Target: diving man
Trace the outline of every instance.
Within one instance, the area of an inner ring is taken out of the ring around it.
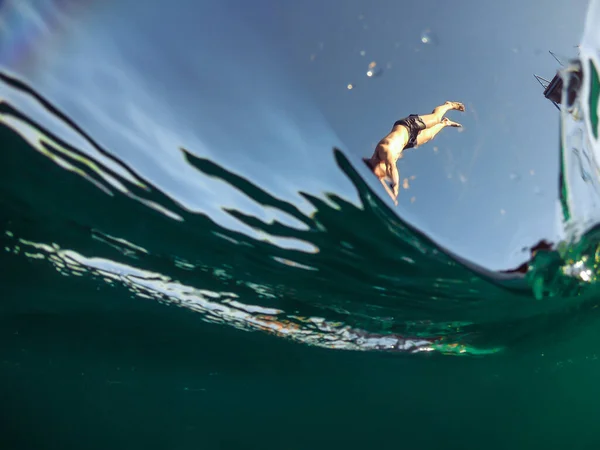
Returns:
[[[398,196],[400,179],[396,164],[398,159],[402,157],[402,152],[406,149],[420,146],[430,141],[445,127],[459,127],[463,126],[444,117],[447,112],[451,110],[466,111],[462,103],[448,101],[435,108],[431,114],[423,115],[412,114],[395,122],[390,133],[379,141],[371,158],[362,159],[379,179],[396,205]],[[386,181],[390,183],[389,188]]]

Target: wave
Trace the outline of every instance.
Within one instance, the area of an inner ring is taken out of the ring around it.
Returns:
[[[600,2],[592,1],[579,58],[562,70],[560,202],[564,227],[560,242],[532,247],[532,258],[517,270],[500,273],[487,270],[450,251],[397,215],[380,197],[366,167],[344,154],[330,129],[323,132],[317,112],[304,103],[301,94],[287,100],[302,106],[290,120],[281,118],[278,99],[289,94],[290,87],[262,75],[283,70],[261,52],[261,39],[249,32],[252,66],[255,93],[240,89],[231,69],[218,78],[199,75],[197,101],[214,90],[227,94],[227,106],[206,108],[199,116],[205,119],[206,140],[188,139],[189,145],[178,146],[166,112],[154,119],[144,108],[154,104],[147,85],[138,86],[115,51],[110,58],[95,58],[109,68],[83,64],[90,56],[81,49],[73,52],[73,78],[91,81],[77,92],[94,91],[94,99],[81,99],[73,109],[68,78],[57,87],[55,71],[42,82],[0,71],[0,178],[3,267],[24,263],[25,270],[56,273],[82,282],[82,292],[109,286],[138,298],[195,311],[204,320],[250,331],[259,330],[307,344],[336,349],[411,353],[480,354],[496,353],[596,317],[598,301],[600,211],[598,113],[599,84],[598,29]],[[233,145],[219,127],[234,119],[244,129],[243,114],[259,114],[276,134],[258,131],[256,141],[296,156],[294,160],[273,159],[272,174],[253,159],[261,159],[262,149],[230,156]],[[0,302],[2,313],[62,312],[67,302],[46,302],[21,304],[10,299]],[[123,87],[120,111],[114,104],[97,106],[108,95],[93,86],[94,76]],[[292,124],[305,122],[312,133],[321,136],[332,152],[305,152],[315,141],[307,142]],[[201,59],[209,62],[241,42],[224,42],[222,50],[206,46]],[[64,26],[68,16],[53,8],[51,23],[36,22],[40,29]],[[102,52],[79,23],[71,35],[90,41],[83,48]],[[224,8],[217,10],[231,27],[244,24]],[[308,188],[295,192],[297,184],[287,181],[298,172]],[[2,55],[3,66],[15,67],[17,54]],[[122,57],[141,53],[132,39]],[[114,16],[110,25],[128,29],[129,22]],[[214,22],[209,15],[192,19],[201,21],[211,31]],[[235,116],[235,101],[253,105]],[[166,157],[163,148],[178,149],[177,157]],[[186,122],[185,107],[171,113]],[[182,10],[172,10],[179,20],[188,20]],[[79,308],[99,306],[80,299]],[[40,89],[56,94],[52,100],[42,95]],[[205,74],[196,67],[183,66],[195,74]],[[19,35],[7,29],[4,36],[17,39]],[[155,77],[161,79],[160,67],[154,64]]]
[[[260,330],[308,344],[336,349],[465,354],[494,353],[530,334],[532,329],[557,320],[548,317],[567,317],[564,306],[583,305],[588,298],[579,280],[558,295],[545,296],[540,303],[531,287],[562,267],[556,252],[547,252],[536,259],[536,270],[529,277],[491,272],[459,258],[398,217],[373,191],[341,150],[333,148],[332,155],[341,173],[351,182],[360,201],[357,205],[333,193],[298,193],[315,209],[310,214],[209,159],[182,148],[181,153],[199,179],[210,178],[238,191],[255,205],[289,219],[268,221],[242,206],[222,208],[227,215],[255,232],[254,236],[222,225],[204,211],[191,211],[104,148],[71,119],[24,82],[1,73],[2,91],[13,91],[35,103],[55,128],[68,129],[71,141],[59,137],[5,99],[0,105],[0,138],[5,147],[1,157],[4,246],[11,258],[26,258],[34,264],[48,263],[62,275],[86,278],[91,286],[100,283],[123,285],[135,296],[195,311],[205,320],[250,331]],[[97,157],[75,145],[76,141],[93,148]],[[203,191],[197,195],[218,199],[220,193]],[[286,240],[304,244],[285,247]]]

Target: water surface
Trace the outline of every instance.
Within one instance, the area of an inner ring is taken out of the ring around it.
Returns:
[[[596,257],[598,121],[597,3],[549,8],[500,6],[423,4],[418,8],[350,1],[343,10],[319,4],[182,2],[168,9],[156,2],[1,2],[0,96],[2,279],[1,421],[8,448],[261,448],[272,444],[294,448],[389,446],[424,448],[589,447],[594,440],[597,322]],[[398,167],[407,184],[396,209],[361,160],[398,116],[428,110],[447,99],[465,101],[464,133],[445,130],[434,142],[402,159]],[[565,55],[561,76],[569,87],[575,67],[582,67],[575,101],[565,96],[560,114],[542,95],[532,73],[554,74],[558,64],[541,50],[548,47]],[[554,246],[532,256],[528,249],[544,238]]]

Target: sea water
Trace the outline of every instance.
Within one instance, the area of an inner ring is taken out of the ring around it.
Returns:
[[[564,89],[555,153],[561,157],[561,188],[557,196],[561,237],[551,250],[538,251],[527,263],[525,273],[503,273],[483,268],[438,243],[395,211],[357,158],[348,153],[331,132],[321,132],[319,155],[297,153],[296,168],[312,180],[293,192],[302,177],[291,171],[288,180],[267,175],[279,165],[257,165],[262,155],[229,157],[231,142],[217,139],[228,104],[215,103],[204,135],[174,136],[169,113],[152,123],[146,114],[159,102],[124,65],[98,68],[68,42],[59,42],[63,61],[39,59],[47,73],[20,71],[7,49],[17,52],[18,34],[38,14],[68,28],[64,5],[48,3],[28,15],[9,2],[0,5],[11,18],[0,79],[2,281],[0,367],[0,423],[2,448],[305,448],[358,448],[381,446],[396,448],[593,448],[599,437],[596,429],[598,358],[598,195],[599,1],[591,2],[578,56],[559,72],[567,88],[573,83],[574,99]],[[239,124],[239,133],[260,120],[286,128],[277,141],[297,145],[299,131],[261,100],[253,102],[257,116]],[[256,89],[269,93],[272,86],[257,81]],[[73,76],[73,92],[61,74]],[[313,132],[323,126],[311,114]],[[86,76],[104,80],[85,86]],[[212,85],[205,91],[237,88]],[[66,63],[76,67],[70,72],[60,70]]]

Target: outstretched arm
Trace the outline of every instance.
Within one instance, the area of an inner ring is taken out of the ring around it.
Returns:
[[[392,199],[394,203],[397,207],[398,204],[397,197],[397,194],[396,197],[390,188],[383,179],[380,179],[380,181],[383,186],[388,194]]]
[[[386,162],[387,170],[388,175],[391,180],[391,185],[392,191],[391,195],[392,199],[397,206],[398,203],[397,199],[399,192],[399,186],[400,180],[399,173],[397,169],[396,162],[393,158],[389,158]]]

